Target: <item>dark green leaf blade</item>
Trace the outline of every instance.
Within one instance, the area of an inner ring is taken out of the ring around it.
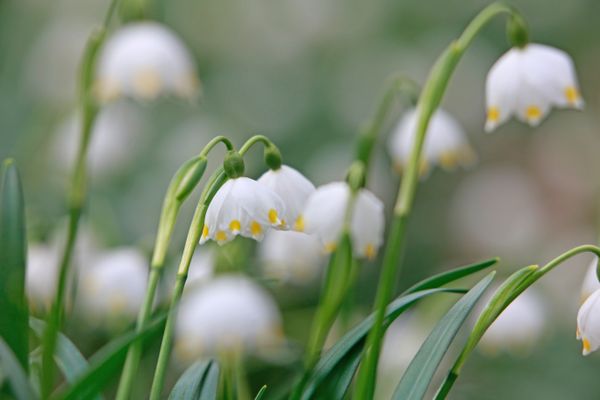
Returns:
[[[89,367],[83,375],[79,376],[75,382],[69,386],[63,385],[52,395],[51,399],[73,400],[88,399],[93,397],[100,392],[107,382],[119,372],[124,361],[130,344],[139,340],[145,340],[162,331],[166,318],[166,314],[157,317],[140,332],[133,331],[125,334],[113,340],[99,350],[90,358]]]
[[[218,386],[219,374],[219,368],[217,363],[212,359],[207,361],[199,361],[190,366],[179,379],[173,388],[169,396],[169,400],[209,400],[216,399]]]
[[[256,400],[262,400],[264,398],[267,388],[267,387],[265,384],[259,391],[256,396],[255,399]]]
[[[450,309],[435,326],[409,365],[395,391],[393,399],[398,400],[405,400],[422,399],[436,370],[454,338],[470,312],[491,282],[495,273],[491,272],[458,301]]]
[[[12,392],[17,400],[30,400],[38,398],[29,381],[25,370],[23,369],[15,355],[5,341],[0,337],[0,365],[4,375],[5,375]]]
[[[307,379],[302,394],[302,399],[307,400],[312,398],[323,383],[327,382],[327,385],[331,385],[330,379],[333,380],[332,373],[339,374],[338,379],[345,377],[352,376],[358,364],[353,362],[354,356],[359,357],[363,347],[365,339],[374,322],[374,315],[372,314],[350,331],[340,340],[320,359],[315,368]],[[386,312],[386,325],[388,325],[403,312],[419,300],[432,294],[439,293],[463,293],[464,291],[456,289],[440,288],[442,289],[430,289],[409,294],[398,298],[389,305]],[[341,372],[346,367],[349,371]],[[347,363],[341,364],[346,359]],[[349,384],[351,379],[347,379]],[[346,358],[347,354],[351,354]]]
[[[25,292],[26,254],[27,249],[25,223],[24,200],[18,172],[13,160],[5,160],[3,166],[2,181],[0,191],[0,327],[0,335],[12,351],[25,371],[28,371],[28,309]]]

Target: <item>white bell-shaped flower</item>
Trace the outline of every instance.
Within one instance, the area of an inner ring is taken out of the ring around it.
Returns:
[[[577,339],[582,341],[583,345],[583,350],[582,352],[584,356],[596,351],[600,346],[600,289],[598,289],[587,298],[580,308],[577,317]]]
[[[60,258],[60,254],[57,247],[53,246],[35,244],[28,247],[26,277],[26,286],[27,296],[32,309],[49,311],[56,292],[56,288]]]
[[[285,227],[299,231],[303,231],[304,227],[301,215],[307,199],[315,190],[315,186],[303,175],[295,169],[283,164],[279,169],[266,171],[258,180],[258,182],[265,185],[279,195],[286,205],[286,210],[285,214],[280,216]]]
[[[175,328],[176,337],[175,354],[182,361],[190,361],[201,356],[220,354],[224,352],[232,352],[261,353],[277,347],[282,343],[282,320],[276,304],[267,292],[251,280],[241,275],[224,275],[207,283],[197,290],[185,294],[179,307]]]
[[[467,140],[467,136],[461,126],[452,116],[442,109],[438,109],[432,116],[428,126],[421,158],[421,173],[426,174],[431,166],[438,165],[446,169],[452,169],[459,165],[467,166],[475,161],[475,154]],[[402,171],[410,157],[415,139],[418,115],[417,109],[413,108],[402,115],[389,140],[389,151],[397,171]]]
[[[321,243],[314,236],[299,232],[271,230],[265,237],[258,249],[258,254],[266,276],[279,280],[286,283],[297,284],[305,284],[317,277],[324,264],[324,260]]]
[[[126,25],[109,38],[102,49],[97,64],[95,88],[95,93],[99,100],[105,102],[121,97],[128,97],[145,100],[152,100],[163,94],[174,95],[190,99],[196,96],[199,90],[199,85],[192,56],[177,36],[165,26],[154,22],[139,22]]]
[[[221,245],[230,241],[236,236],[240,235],[260,241],[270,227],[282,228],[282,221],[280,216],[285,215],[285,205],[281,198],[269,188],[252,179],[245,177],[229,179],[218,191],[210,203],[206,213],[205,222],[200,242],[202,244],[211,238]]]
[[[516,354],[522,354],[533,347],[538,341],[544,331],[544,327],[546,320],[546,312],[543,302],[540,298],[539,294],[530,288],[518,296],[499,316],[492,324],[485,333],[481,340],[480,344],[483,351],[489,354],[494,354],[500,351],[506,351]]]
[[[110,328],[123,322],[131,322],[137,314],[145,295],[148,273],[148,261],[138,250],[133,248],[124,247],[104,252],[91,265],[81,271],[80,286],[78,293],[78,305],[83,316],[91,323],[101,325],[106,325]]]
[[[598,258],[594,257],[587,270],[582,284],[581,295],[581,301],[582,303],[593,293],[600,288],[600,283],[597,274]]]
[[[583,109],[584,103],[579,90],[575,69],[571,58],[564,51],[544,45],[536,44],[528,44],[522,48],[514,47],[506,53],[493,65],[488,74],[486,84],[487,118],[485,127],[486,131],[491,131],[514,115],[520,120],[532,126],[538,125],[552,107]]]
[[[318,236],[328,253],[336,249],[342,230],[347,206],[351,193],[350,187],[344,182],[333,182],[319,187],[309,198],[303,213],[303,218],[306,232]],[[383,241],[384,223],[384,205],[373,193],[365,189],[360,189],[356,197],[352,213],[350,232],[354,254],[359,257],[374,258]]]

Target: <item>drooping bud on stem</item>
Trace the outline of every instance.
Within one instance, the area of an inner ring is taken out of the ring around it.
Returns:
[[[267,166],[272,170],[277,170],[281,168],[282,162],[282,158],[281,153],[275,145],[271,144],[266,146],[264,150],[264,161]]]
[[[511,16],[508,20],[506,29],[507,33],[508,39],[511,45],[516,47],[521,48],[525,47],[529,42],[529,35],[527,25],[525,21],[522,16],[515,12]]]
[[[355,161],[349,168],[347,173],[346,180],[352,191],[355,192],[364,187],[366,179],[365,174],[365,167],[363,161]]]
[[[223,166],[226,174],[228,178],[233,179],[243,176],[245,167],[243,158],[236,150],[230,150],[225,157]]]

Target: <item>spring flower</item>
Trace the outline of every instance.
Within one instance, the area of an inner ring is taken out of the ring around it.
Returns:
[[[538,125],[552,107],[582,109],[584,104],[579,91],[575,69],[572,61],[568,54],[558,49],[538,44],[529,44],[522,48],[513,48],[503,55],[492,67],[487,77],[486,87],[487,111],[486,131],[491,131],[514,115],[520,120],[532,126]]]
[[[328,253],[335,250],[342,231],[347,204],[350,199],[350,188],[346,182],[334,182],[319,187],[308,199],[303,215],[305,228],[307,233],[316,235],[321,241]],[[350,229],[350,234],[355,255],[372,259],[376,256],[378,249],[383,241],[384,219],[383,204],[376,196],[366,189],[360,189],[356,197],[354,204]]]
[[[303,219],[301,215],[303,209],[308,198],[315,190],[315,186],[302,174],[293,168],[284,165],[276,170],[270,170],[264,173],[258,180],[258,182],[265,185],[279,195],[286,205],[286,211],[284,215],[281,215],[283,225],[298,231],[303,231],[304,227]]]
[[[131,322],[137,313],[142,303],[147,285],[148,263],[145,257],[136,249],[124,247],[104,252],[99,255],[95,261],[81,272],[80,285],[78,296],[82,314],[91,322],[99,324],[106,324],[110,326],[123,322]]]
[[[298,284],[305,284],[313,280],[319,273],[323,265],[323,257],[321,244],[314,236],[299,232],[273,230],[268,232],[258,249],[258,254],[264,269],[265,275],[287,283]]]
[[[200,244],[211,238],[221,245],[230,241],[238,235],[255,239],[260,241],[268,229],[272,227],[279,228],[283,226],[280,216],[285,215],[285,205],[279,196],[266,186],[246,177],[229,179],[218,191],[210,203],[207,211]]]
[[[130,97],[145,100],[152,100],[163,94],[172,94],[185,98],[191,99],[196,96],[199,90],[199,85],[192,57],[183,44],[175,34],[164,26],[154,22],[141,22],[127,25],[115,33],[106,43],[101,52],[97,65],[95,91],[99,100],[105,102],[121,97]]]
[[[489,354],[493,354],[501,350],[505,350],[515,354],[519,354],[535,345],[544,329],[545,319],[545,312],[542,301],[537,293],[532,289],[528,289],[516,298],[499,316],[492,324],[485,333],[481,340],[481,349]]]
[[[238,275],[224,275],[208,283],[198,290],[186,294],[180,305],[176,322],[176,340],[175,353],[181,361],[190,361],[201,356],[233,351],[240,351],[258,354],[281,343],[282,322],[278,308],[268,293],[248,278]]]
[[[576,335],[577,339],[582,341],[583,345],[583,350],[582,352],[584,356],[596,351],[600,346],[600,289],[598,289],[587,298],[580,308],[577,317],[577,331]]]
[[[458,165],[467,166],[475,160],[475,155],[468,142],[464,130],[452,116],[439,108],[433,115],[429,123],[422,153],[421,170],[422,175],[426,174],[432,165],[439,165],[445,169],[452,169]],[[417,119],[418,115],[417,110],[414,108],[404,113],[398,122],[394,131],[389,140],[389,149],[396,170],[401,171],[409,160],[415,138]]]
[[[49,310],[55,295],[60,257],[57,247],[37,244],[28,247],[26,278],[26,287],[27,295],[32,309],[36,310],[40,309]]]
[[[594,257],[588,268],[582,285],[581,294],[581,301],[582,303],[593,293],[600,288],[600,283],[597,274],[598,258]]]

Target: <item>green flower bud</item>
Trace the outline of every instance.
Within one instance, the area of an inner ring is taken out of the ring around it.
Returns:
[[[526,22],[521,16],[515,13],[511,15],[507,22],[507,33],[508,39],[512,46],[522,48],[526,46],[529,42],[529,35]]]
[[[272,170],[277,170],[281,168],[282,162],[282,157],[280,152],[278,148],[273,145],[265,147],[264,154],[264,160],[266,165]]]
[[[239,177],[243,175],[245,167],[243,158],[236,150],[230,150],[225,157],[223,166],[226,174],[230,179],[234,179]]]

